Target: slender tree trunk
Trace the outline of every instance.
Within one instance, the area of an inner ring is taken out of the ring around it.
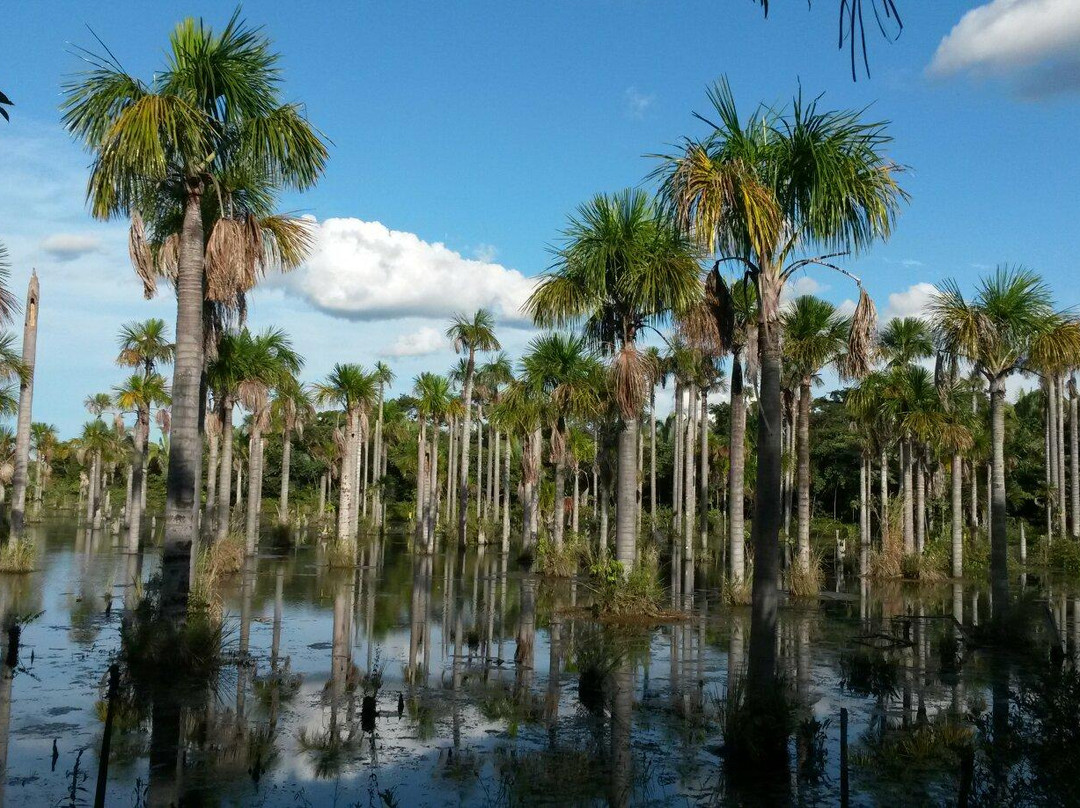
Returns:
[[[208,458],[206,500],[204,506],[204,516],[200,526],[202,534],[213,541],[213,525],[218,501],[217,492],[219,473],[220,449],[221,443],[220,422],[215,411],[208,416],[218,423],[217,432],[209,434],[208,441]],[[144,474],[143,479],[143,489],[146,489],[146,478]],[[139,498],[141,502],[143,498],[140,491]]]
[[[889,506],[888,483],[888,452],[886,448],[882,448],[880,455],[880,498],[881,512],[880,521],[881,539],[883,547],[889,532]]]
[[[498,442],[498,434],[491,422],[489,412],[488,437],[488,460],[486,476],[486,488],[484,515],[485,521],[492,518],[495,484],[496,457]]]
[[[1075,538],[1080,538],[1080,436],[1077,431],[1080,426],[1080,408],[1078,404],[1075,381],[1070,379],[1069,387],[1070,439],[1070,484],[1071,506],[1071,535]]]
[[[327,490],[329,486],[329,472],[324,471],[320,478],[319,496],[317,516],[320,520],[325,513],[326,500],[327,496]]]
[[[925,546],[925,534],[926,516],[925,509],[926,495],[925,471],[921,448],[913,462],[913,468],[915,476],[915,540],[917,552],[921,554]]]
[[[34,513],[36,517],[40,515],[43,497],[44,478],[45,478],[44,470],[45,464],[44,457],[39,449],[35,465],[35,474]],[[3,501],[2,492],[0,492],[0,505]]]
[[[963,461],[959,453],[953,453],[952,462],[952,576],[959,579],[963,574],[963,537],[962,524],[963,518],[962,495]]]
[[[864,559],[870,544],[870,511],[869,504],[871,480],[870,482],[871,468],[870,455],[864,451],[860,468],[860,557]],[[860,574],[865,576],[866,570],[861,567]]]
[[[542,430],[538,428],[531,433],[531,456],[530,461],[532,465],[530,474],[532,483],[530,491],[530,547],[534,547],[537,542],[540,510],[539,505],[540,483],[542,444]]]
[[[636,529],[639,535],[641,533],[643,510],[644,474],[644,424],[643,419],[639,419],[637,447],[637,472],[636,477],[637,481],[636,492]]]
[[[166,485],[165,527],[161,563],[161,603],[165,614],[181,623],[186,616],[192,553],[196,535],[195,514],[198,475],[202,462],[202,441],[199,422],[203,357],[203,270],[204,248],[201,208],[201,182],[188,181],[184,218],[180,239],[177,280],[175,284],[177,296],[176,342],[171,400],[170,454]]]
[[[511,457],[512,453],[509,433],[507,432],[504,462],[502,476],[503,500],[504,500],[501,517],[502,521],[502,553],[509,553],[511,496],[510,487]]]
[[[709,433],[708,394],[706,388],[702,388],[700,392],[701,411],[699,419],[700,433],[700,445],[699,506],[700,510],[699,525],[700,544],[702,549],[706,549],[708,541],[709,495]]]
[[[232,477],[234,432],[232,423],[233,403],[231,397],[226,397],[219,413],[222,425],[222,447],[220,465],[218,500],[216,512],[216,535],[219,542],[228,536],[230,518],[231,487]]]
[[[979,516],[979,504],[978,481],[977,466],[973,458],[970,464],[971,471],[970,484],[970,519],[971,525],[974,531],[978,530],[980,521]],[[977,419],[978,413],[978,396],[972,395],[972,413]]]
[[[279,499],[278,520],[280,524],[289,524],[289,503],[291,468],[291,429],[285,428],[282,434],[282,455],[281,478]]]
[[[484,460],[483,439],[484,425],[481,407],[478,403],[477,410],[477,460],[475,513],[477,520],[479,534],[483,535],[483,524]]]
[[[458,505],[458,538],[459,546],[464,547],[466,542],[468,499],[469,495],[468,484],[470,457],[471,414],[471,405],[475,357],[473,352],[470,348],[463,395],[464,403],[464,413],[462,421],[461,442],[460,448],[461,456],[459,491],[460,501]]]
[[[1044,448],[1049,476],[1051,513],[1056,515],[1056,504],[1060,502],[1061,486],[1061,476],[1058,464],[1057,445],[1057,406],[1056,383],[1055,378],[1051,375],[1046,375],[1044,382],[1044,389],[1046,401],[1045,414],[1045,444]]]
[[[260,413],[253,413],[248,446],[248,485],[245,518],[245,552],[248,557],[255,555],[259,527],[260,483],[262,476],[261,460],[262,448],[262,430],[259,422],[262,417]]]
[[[674,405],[675,413],[673,439],[672,497],[673,536],[677,536],[681,530],[682,484],[684,474],[682,458],[683,442],[683,420],[682,385],[676,379],[674,394]]]
[[[743,388],[743,372],[740,351],[733,353],[730,392],[730,408],[731,413],[730,436],[729,501],[729,537],[731,564],[731,575],[733,582],[741,583],[745,576],[744,546],[745,538],[744,518],[745,514],[744,489],[745,455],[746,403]]]
[[[775,277],[763,276],[759,280],[762,301],[761,324],[759,331],[760,393],[758,412],[758,456],[754,503],[753,536],[755,554],[752,599],[752,619],[748,673],[749,697],[765,699],[772,692],[777,671],[778,549],[780,526],[780,510],[775,506],[780,500],[782,464],[781,439],[781,421],[782,417],[780,331],[777,312],[779,305],[779,282]]]
[[[805,377],[801,380],[798,413],[797,443],[798,487],[798,559],[800,568],[804,573],[810,570],[810,452],[809,439],[810,435],[811,381],[809,377]]]
[[[22,350],[22,360],[26,373],[20,382],[15,444],[15,451],[10,518],[10,540],[22,539],[25,521],[25,507],[28,475],[32,414],[32,405],[36,356],[36,343],[39,308],[39,284],[35,270],[29,282],[24,315],[24,328]]]
[[[903,544],[905,556],[915,553],[914,526],[914,493],[911,442],[905,438],[901,443],[901,458],[903,482]]]
[[[1004,417],[1005,389],[1004,379],[994,378],[990,385],[991,427],[992,456],[991,463],[991,496],[990,531],[991,553],[991,582],[993,598],[993,612],[995,621],[1004,626],[1002,620],[1009,610],[1009,589],[1007,547],[1004,449],[1005,429]]]
[[[133,438],[134,442],[134,456],[131,464],[132,474],[132,494],[129,501],[127,547],[129,552],[138,552],[141,527],[141,504],[142,490],[145,485],[145,480],[142,472],[143,462],[149,430],[149,412],[140,408],[137,414]]]
[[[417,461],[416,484],[415,519],[414,536],[418,550],[422,547],[426,551],[426,539],[425,532],[427,521],[427,498],[425,489],[429,481],[426,462],[427,451],[426,420],[421,416],[419,423],[417,446]]]
[[[696,525],[696,493],[695,476],[696,440],[697,386],[690,383],[687,387],[687,402],[685,412],[685,433],[681,438],[683,442],[683,457],[684,471],[683,492],[684,496],[683,533],[684,558],[692,559],[693,541]]]
[[[577,460],[575,459],[573,464],[572,475],[573,479],[572,484],[573,497],[571,530],[575,537],[579,534],[580,488],[580,468]]]
[[[489,497],[493,518],[496,523],[501,523],[501,501],[500,492],[501,484],[500,480],[501,474],[501,432],[493,426],[492,431],[494,439],[494,449],[492,457],[492,462],[489,468]]]
[[[656,437],[656,407],[655,384],[650,388],[650,526],[654,535],[656,530],[656,514],[657,500],[656,496],[657,484],[656,449],[657,444]]]
[[[601,559],[606,559],[608,553],[609,523],[609,506],[610,496],[608,479],[605,477],[598,481],[597,491],[599,518],[598,554]]]
[[[430,499],[437,500],[429,503],[427,521],[427,551],[430,553],[435,551],[435,530],[438,510],[437,506],[438,490],[438,461],[440,426],[436,420],[432,426],[430,473]]]
[[[342,453],[339,483],[339,504],[337,518],[337,540],[349,542],[352,538],[354,522],[352,518],[353,508],[354,485],[356,476],[354,466],[359,429],[359,414],[350,410],[346,415],[346,434]]]
[[[1062,537],[1066,536],[1068,528],[1067,523],[1067,478],[1065,454],[1065,384],[1063,375],[1058,375],[1055,398],[1057,406],[1057,415],[1056,430],[1057,442],[1056,449],[1059,474],[1059,488],[1058,507],[1059,531]]]
[[[555,462],[554,481],[554,513],[553,542],[557,551],[563,547],[564,540],[565,512],[564,502],[565,498],[565,475],[566,465],[564,452],[560,452]]]
[[[636,479],[636,456],[638,421],[636,417],[624,417],[622,430],[618,438],[617,494],[616,517],[616,560],[623,564],[624,570],[628,573],[635,566],[637,545],[635,501]]]

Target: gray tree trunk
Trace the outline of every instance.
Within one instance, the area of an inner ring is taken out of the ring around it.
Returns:
[[[728,486],[729,490],[729,538],[732,580],[737,583],[742,582],[745,576],[744,544],[745,540],[745,512],[744,491],[745,457],[746,404],[743,388],[743,371],[740,353],[733,353],[730,392],[731,421],[730,428],[730,462]]]
[[[699,506],[700,510],[699,525],[700,545],[702,549],[706,549],[708,544],[709,496],[709,431],[708,398],[707,389],[702,388],[700,392],[701,410],[699,419],[700,433],[700,443]]]
[[[291,432],[286,427],[283,431],[281,481],[280,486],[278,518],[280,524],[289,524],[289,503],[291,468]]]
[[[355,475],[354,464],[358,440],[359,424],[358,412],[346,412],[346,433],[342,455],[339,482],[339,504],[337,518],[337,541],[350,541],[353,536],[353,527],[355,523],[352,518]]]
[[[164,613],[181,623],[186,616],[193,546],[196,537],[195,510],[198,492],[197,483],[202,461],[202,439],[199,422],[201,408],[203,359],[204,247],[201,211],[201,185],[189,181],[180,241],[176,286],[177,302],[176,342],[171,391],[171,422],[169,463],[166,484],[165,526],[161,563],[161,601]]]
[[[635,496],[636,488],[636,457],[638,421],[636,417],[623,418],[623,427],[618,438],[616,526],[616,560],[623,564],[624,569],[627,573],[635,566],[637,545]]]
[[[259,423],[260,413],[253,413],[252,422],[249,438],[248,461],[249,476],[248,484],[245,519],[245,552],[249,557],[255,554],[258,539],[260,494],[260,483],[262,475],[261,461],[262,449],[262,432]]]
[[[1078,404],[1075,384],[1075,380],[1070,380],[1069,388],[1070,436],[1070,487],[1071,509],[1071,535],[1075,538],[1080,538],[1080,436],[1077,431],[1080,426],[1080,408]]]
[[[461,461],[459,472],[458,537],[459,546],[464,547],[466,543],[468,500],[469,496],[469,488],[468,483],[470,458],[471,413],[473,377],[475,362],[475,355],[470,348],[463,394],[464,404],[460,445]]]
[[[36,342],[39,311],[39,286],[36,271],[33,271],[28,286],[24,317],[24,326],[22,350],[22,361],[26,369],[26,376],[20,380],[19,400],[17,419],[10,519],[10,539],[17,540],[22,537],[25,523],[25,509],[28,480],[29,457],[32,417],[32,405],[36,356]]]
[[[511,450],[509,432],[506,437],[506,447],[504,460],[502,485],[504,502],[502,510],[502,553],[509,552],[511,492],[510,493]]]
[[[963,532],[962,528],[963,514],[962,496],[963,460],[959,453],[954,453],[952,460],[952,522],[951,526],[952,536],[952,576],[957,579],[963,576]]]
[[[797,541],[799,566],[804,573],[810,570],[810,449],[809,445],[811,398],[811,380],[806,377],[801,380],[798,410],[797,444],[798,504],[798,532]]]
[[[564,543],[565,511],[564,503],[565,497],[565,474],[566,466],[564,454],[560,452],[560,456],[556,459],[554,475],[554,517],[553,540],[554,545],[557,550],[561,549]]]
[[[1009,609],[1009,589],[1007,547],[1004,449],[1005,429],[1004,417],[1005,391],[1004,379],[996,378],[990,383],[991,435],[992,450],[991,469],[990,537],[991,545],[991,580],[994,620],[1004,626],[1002,621]]]
[[[218,491],[218,501],[215,518],[216,524],[216,536],[218,541],[225,539],[228,535],[230,523],[230,513],[233,455],[233,442],[234,438],[232,421],[233,403],[231,398],[226,398],[221,411],[222,431],[222,444]]]
[[[134,442],[134,456],[131,464],[132,476],[132,491],[129,499],[127,547],[129,552],[137,552],[139,547],[142,513],[141,508],[142,490],[145,485],[145,480],[143,476],[143,456],[146,451],[146,446],[149,430],[149,412],[141,409],[137,414],[133,438]]]
[[[901,457],[903,488],[903,546],[905,556],[915,553],[914,520],[914,491],[911,446],[909,440],[905,439],[901,443]]]
[[[696,525],[696,493],[695,478],[696,438],[697,386],[690,383],[687,387],[687,402],[684,416],[685,430],[680,438],[683,442],[683,464],[684,468],[683,489],[683,542],[684,558],[692,559],[693,541]]]

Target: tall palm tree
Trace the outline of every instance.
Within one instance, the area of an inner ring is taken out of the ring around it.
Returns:
[[[88,56],[93,67],[65,87],[63,125],[94,154],[88,193],[92,213],[100,219],[134,215],[169,187],[182,199],[183,216],[176,247],[177,345],[172,388],[173,418],[167,488],[162,575],[162,603],[166,615],[180,622],[186,612],[191,550],[196,537],[195,507],[202,448],[200,422],[203,355],[204,260],[206,246],[201,206],[206,189],[229,170],[254,165],[277,186],[304,189],[316,183],[328,158],[324,143],[303,116],[301,105],[281,103],[282,75],[267,38],[234,15],[219,34],[190,17],[178,25],[171,36],[168,63],[148,84],[126,73],[110,53],[103,57]]]
[[[708,251],[740,264],[757,289],[760,380],[757,482],[755,487],[753,621],[749,675],[755,697],[769,693],[776,670],[777,589],[781,478],[781,358],[780,295],[788,278],[810,264],[829,264],[831,254],[857,251],[890,234],[904,193],[897,184],[897,167],[884,154],[889,141],[884,124],[863,122],[858,112],[820,110],[817,99],[808,103],[798,96],[789,111],[763,107],[743,122],[727,82],[721,81],[708,92],[718,121],[704,140],[687,139],[680,154],[666,158],[656,172],[662,180],[661,194],[686,232],[694,234]],[[868,296],[861,290],[849,347],[850,373],[861,376],[868,368],[874,309]]]
[[[375,444],[373,470],[373,477],[375,481],[375,492],[374,505],[376,524],[382,528],[382,494],[381,471],[384,455],[384,445],[383,424],[385,391],[387,386],[393,383],[395,376],[392,369],[386,364],[381,361],[377,361],[374,368],[374,373],[378,388],[378,411],[375,430]]]
[[[501,351],[482,367],[482,373],[489,391],[490,405],[490,412],[493,412],[505,390],[507,385],[514,379],[513,368],[510,358],[505,352]],[[503,502],[499,492],[502,477],[500,461],[504,449],[509,453],[509,444],[503,447],[501,438],[502,433],[489,415],[489,425],[493,431],[493,440],[494,448],[491,457],[492,474],[490,480],[491,503],[495,512],[494,517],[496,522],[502,521],[501,510],[503,506],[509,507],[509,501]]]
[[[281,484],[279,498],[278,518],[279,524],[287,524],[289,520],[288,512],[291,474],[291,455],[293,434],[302,437],[304,424],[315,413],[307,391],[293,376],[281,378],[275,387],[271,404],[271,416],[280,425],[282,437],[282,453]]]
[[[462,400],[464,404],[460,446],[461,460],[459,473],[458,530],[459,546],[465,546],[468,504],[468,482],[470,458],[471,410],[476,352],[487,352],[500,350],[501,345],[494,332],[495,323],[492,314],[484,309],[480,309],[470,318],[460,314],[456,315],[446,335],[453,341],[454,351],[468,355],[463,384]]]
[[[657,446],[656,415],[656,385],[661,384],[666,372],[664,359],[658,347],[654,346],[648,346],[643,353],[649,375],[649,403],[650,423],[649,427],[650,447],[650,468],[649,472],[650,486],[650,527],[654,534],[656,530],[656,503],[657,480],[656,451]]]
[[[78,441],[78,445],[82,461],[88,466],[88,494],[86,514],[87,520],[93,528],[99,527],[102,515],[101,508],[103,463],[115,445],[116,437],[114,433],[102,419],[98,417],[84,425]]]
[[[934,352],[933,336],[930,326],[925,320],[915,317],[906,317],[891,319],[881,330],[879,337],[879,351],[889,368],[910,364],[931,356]]]
[[[122,325],[119,336],[119,354],[117,358],[117,364],[124,367],[140,368],[147,378],[156,371],[160,365],[172,363],[176,345],[169,341],[168,329],[164,321],[155,317],[141,322],[132,322]]]
[[[337,541],[352,543],[355,537],[354,503],[355,463],[363,421],[377,399],[377,384],[375,375],[364,371],[359,364],[336,364],[326,379],[314,387],[316,401],[322,405],[331,405],[344,409],[346,422],[341,444],[339,483],[339,501],[337,517]]]
[[[1029,367],[1057,363],[1076,365],[1080,352],[1080,324],[1055,311],[1050,288],[1035,272],[1021,268],[1000,267],[981,281],[974,296],[967,300],[955,280],[947,280],[941,284],[929,307],[941,344],[948,354],[970,362],[985,378],[989,387],[991,438],[990,524],[991,566],[994,618],[1000,625],[1009,608],[1009,588],[1007,550],[1004,447],[1005,431],[1005,383],[1010,376]]]
[[[246,504],[245,545],[247,555],[254,555],[257,542],[263,471],[263,436],[270,423],[271,392],[277,390],[289,390],[297,385],[295,378],[303,366],[303,360],[293,348],[290,338],[280,329],[270,328],[253,336],[246,328],[238,336],[244,346],[242,353],[246,359],[238,387],[238,400],[251,414],[248,448],[248,487]]]
[[[605,382],[603,368],[582,337],[552,333],[538,337],[531,342],[522,361],[522,379],[538,398],[547,402],[543,415],[550,432],[551,459],[555,467],[555,496],[553,542],[556,549],[562,549],[565,529],[565,477],[568,458],[569,423],[572,418],[586,418],[598,411],[602,387]]]
[[[655,327],[671,315],[689,310],[701,298],[702,288],[697,257],[687,237],[670,224],[641,190],[626,190],[610,196],[599,195],[579,208],[569,221],[562,244],[555,252],[555,264],[542,278],[526,305],[536,324],[543,327],[563,327],[581,323],[588,343],[611,358],[611,383],[623,423],[618,442],[616,534],[616,558],[628,572],[634,565],[637,545],[637,516],[636,509],[638,424],[647,394],[649,373],[637,344],[642,330]]]
[[[799,392],[797,467],[798,491],[798,562],[803,572],[808,572],[810,568],[810,421],[812,405],[811,387],[815,377],[828,365],[839,362],[844,354],[851,325],[849,320],[841,315],[832,304],[819,298],[807,295],[796,298],[782,316],[783,340],[783,356],[786,368],[798,379]]]
[[[142,513],[143,489],[146,484],[145,473],[148,458],[147,447],[149,440],[151,410],[154,406],[167,405],[169,401],[167,383],[161,375],[151,370],[148,375],[134,374],[122,385],[115,389],[115,404],[121,412],[135,412],[136,418],[133,434],[133,452],[131,457],[132,487],[128,517],[127,550],[131,552],[138,552]]]
[[[417,517],[418,535],[423,541],[425,552],[430,553],[435,549],[435,526],[438,516],[438,471],[439,437],[442,425],[451,407],[452,394],[449,380],[444,376],[432,373],[422,373],[414,382],[419,429],[416,513]],[[430,422],[431,438],[427,440],[427,427]]]
[[[508,385],[493,414],[496,424],[510,436],[518,437],[521,447],[521,472],[522,536],[524,549],[534,548],[537,537],[540,468],[541,462],[541,430],[544,422],[543,413],[545,403],[537,393],[536,388],[526,384],[519,380],[515,380]]]
[[[30,439],[40,299],[39,281],[35,270],[31,274],[27,290],[21,355],[16,364],[10,335],[5,334],[0,338],[5,344],[0,347],[0,362],[4,366],[0,373],[5,380],[15,376],[19,378],[19,391],[14,463],[12,478],[13,486],[10,516],[10,538],[15,539],[21,538],[24,524],[26,495],[28,483]],[[0,321],[7,321],[14,307],[7,285],[8,269],[3,248],[0,244]]]

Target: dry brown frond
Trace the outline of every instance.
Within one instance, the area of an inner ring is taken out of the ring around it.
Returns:
[[[614,358],[611,364],[612,384],[615,400],[625,420],[636,418],[643,408],[648,392],[649,370],[648,362],[634,344],[630,343],[623,346]]]
[[[166,238],[158,250],[156,261],[157,272],[163,277],[174,283],[178,274],[179,250],[179,237],[175,233]]]
[[[253,288],[258,279],[262,246],[260,231],[256,220],[250,216],[241,220],[221,219],[215,224],[208,241],[205,256],[206,300],[235,304],[237,297]]]
[[[851,319],[851,326],[849,335],[847,355],[842,363],[841,370],[846,377],[855,379],[863,377],[872,370],[872,366],[877,325],[877,314],[873,301],[864,288],[860,287],[860,298]]]
[[[145,226],[141,217],[136,212],[132,217],[129,233],[129,256],[136,273],[142,281],[145,299],[152,299],[156,293],[156,274],[151,249],[146,239]]]

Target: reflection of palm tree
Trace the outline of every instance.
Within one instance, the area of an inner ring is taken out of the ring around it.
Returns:
[[[633,713],[633,664],[625,653],[619,665],[612,674],[613,685],[610,724],[610,757],[611,775],[609,804],[613,806],[630,806],[632,791],[632,757],[631,744]]]

